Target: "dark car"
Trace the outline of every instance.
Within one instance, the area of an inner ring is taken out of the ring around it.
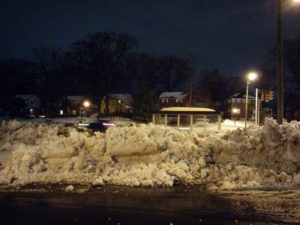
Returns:
[[[115,126],[115,125],[112,121],[108,120],[98,120],[97,122],[87,123],[79,123],[78,126],[81,127],[85,127],[90,129],[94,131],[97,131],[104,132],[110,127]]]

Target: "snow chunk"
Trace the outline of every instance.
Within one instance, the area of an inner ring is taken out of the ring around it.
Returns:
[[[73,185],[69,185],[65,188],[65,192],[74,192],[74,186]]]

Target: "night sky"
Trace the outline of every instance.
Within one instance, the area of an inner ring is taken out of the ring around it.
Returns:
[[[223,73],[230,75],[239,75],[243,71],[260,65],[268,57],[271,48],[275,46],[276,40],[276,0],[270,0],[146,0],[76,0],[19,0],[1,1],[0,12],[0,25],[1,29],[0,42],[0,58],[13,57],[29,57],[33,47],[43,45],[57,46],[66,49],[75,41],[83,38],[89,34],[96,32],[126,32],[136,37],[139,43],[138,47],[139,51],[159,56],[164,55],[176,55],[191,59],[197,63],[199,70],[217,68]],[[300,37],[300,6],[292,7],[287,4],[285,8],[284,21],[284,37]]]

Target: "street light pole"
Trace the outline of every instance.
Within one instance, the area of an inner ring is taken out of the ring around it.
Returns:
[[[283,63],[283,51],[282,30],[282,0],[277,0],[277,83],[277,121],[278,125],[283,123],[284,105],[284,93],[283,86],[284,88]]]
[[[247,128],[247,124],[248,114],[248,98],[249,86],[249,82],[247,79],[246,91],[246,95],[245,110],[245,128]]]
[[[249,72],[246,77],[247,81],[246,86],[246,95],[245,110],[245,128],[247,128],[248,110],[248,102],[249,88],[250,82],[252,82],[256,80],[258,76],[259,75],[255,72]]]
[[[82,121],[83,119],[84,109],[87,110],[90,106],[91,104],[89,100],[86,100],[82,102],[82,106],[80,108],[80,123],[84,122]]]
[[[255,97],[255,125],[258,125],[258,88],[256,88]]]

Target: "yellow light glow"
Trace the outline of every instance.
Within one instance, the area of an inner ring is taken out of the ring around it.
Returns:
[[[256,72],[249,72],[247,76],[248,81],[253,81],[257,79],[258,75]]]
[[[233,114],[239,114],[240,113],[240,109],[236,108],[233,108],[232,111]]]
[[[297,4],[300,3],[300,0],[292,0],[292,2]]]
[[[90,102],[87,100],[86,99],[83,103],[83,106],[87,108],[90,107]]]

